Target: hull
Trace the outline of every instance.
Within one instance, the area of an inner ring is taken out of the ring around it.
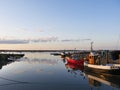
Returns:
[[[84,64],[84,60],[77,60],[69,58],[67,58],[67,62],[73,64],[83,66]]]
[[[108,75],[106,74],[111,75],[120,75],[120,69],[108,69],[110,70],[106,69],[103,69],[93,68],[86,66],[84,66],[84,71],[98,74],[101,74],[106,75],[104,74]]]
[[[84,66],[82,65],[77,65],[70,63],[68,63],[64,65],[68,68],[70,68],[74,70],[78,70],[83,71],[84,70]]]

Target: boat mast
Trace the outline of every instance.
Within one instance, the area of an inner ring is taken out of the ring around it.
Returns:
[[[93,42],[91,42],[91,53],[93,50]]]

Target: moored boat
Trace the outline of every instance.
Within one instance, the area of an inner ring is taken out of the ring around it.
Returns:
[[[79,54],[74,54],[68,57],[66,57],[67,62],[73,64],[78,65],[82,65],[83,67],[84,63],[84,58]]]
[[[83,60],[78,60],[70,58],[67,58],[67,62],[70,63],[77,65],[84,65],[84,60],[82,59]]]
[[[85,61],[84,64],[84,68],[85,66],[84,70],[90,72],[92,72],[100,74],[107,74],[116,75],[120,75],[120,64],[113,64],[111,63],[101,64],[101,55],[97,53],[96,53],[91,50],[91,51],[88,57],[88,61]]]
[[[83,72],[84,68],[84,66],[82,65],[76,65],[71,63],[67,63],[65,64],[66,68],[70,68],[74,70],[79,70]]]

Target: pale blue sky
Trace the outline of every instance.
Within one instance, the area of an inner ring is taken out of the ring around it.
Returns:
[[[0,0],[0,49],[75,49],[73,48],[80,49],[89,49],[90,45],[90,42],[93,41],[94,43],[94,48],[97,49],[120,49],[120,0]]]

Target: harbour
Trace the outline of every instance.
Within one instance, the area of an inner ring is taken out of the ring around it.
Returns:
[[[0,90],[120,90],[120,0],[0,0]]]
[[[83,67],[73,64],[68,63],[67,60],[58,55],[57,56],[51,55],[51,52],[24,52],[24,56],[17,60],[17,59],[12,61],[6,60],[1,60],[1,62],[0,62],[2,67],[0,70],[0,89],[4,90],[8,90],[10,89],[15,90],[17,86],[17,89],[20,90],[25,90],[27,89],[32,90],[36,89],[53,90],[55,89],[62,90],[60,89],[65,90],[67,89],[72,90],[78,90],[80,89],[85,90],[89,90],[93,89],[94,90],[98,90],[98,88],[101,90],[106,90],[106,88],[110,90],[116,90],[120,89],[119,85],[120,84],[116,83],[116,80],[120,81],[118,75],[116,78],[114,75],[114,79],[111,79],[112,77],[106,75],[106,76],[103,75],[102,77],[98,77],[98,78],[102,78],[100,80],[94,77],[99,75],[95,74],[94,75],[96,76],[90,76],[92,74],[89,72],[85,72]],[[95,79],[100,84],[96,84],[96,81],[94,81],[94,85],[92,80],[90,84],[89,78]],[[106,77],[107,81],[101,82],[103,76],[105,77]],[[108,83],[103,83],[106,82]],[[89,73],[90,75],[88,75]],[[110,82],[109,80],[110,78]],[[4,62],[6,63],[3,63]]]

